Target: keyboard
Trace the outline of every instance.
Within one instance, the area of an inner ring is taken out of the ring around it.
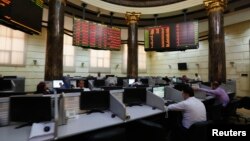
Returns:
[[[164,100],[165,105],[168,106],[168,105],[176,103],[175,101],[171,100]]]

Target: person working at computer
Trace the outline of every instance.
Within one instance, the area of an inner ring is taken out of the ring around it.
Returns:
[[[214,95],[216,99],[216,103],[221,104],[222,104],[223,107],[226,107],[229,102],[229,97],[225,90],[219,87],[220,86],[219,82],[215,81],[211,83],[211,86],[212,90],[210,90],[203,88],[197,88],[193,87],[194,90],[198,90],[202,91],[207,92],[208,95]]]
[[[46,83],[44,82],[40,82],[37,86],[35,94],[51,94],[52,93],[49,89]]]
[[[89,88],[85,88],[84,82],[85,84],[84,80],[79,80],[77,85],[76,89],[83,89],[85,91],[90,91],[90,89]]]
[[[184,99],[183,101],[176,103],[168,105],[168,107],[167,107],[169,111],[181,111],[182,113],[182,123],[178,125],[176,125],[172,131],[171,138],[173,138],[173,140],[185,140],[185,139],[188,135],[188,130],[191,126],[193,124],[197,122],[205,121],[207,120],[206,115],[206,110],[204,104],[198,99],[194,97],[194,92],[192,88],[190,86],[186,85],[187,86],[183,87],[182,95]]]

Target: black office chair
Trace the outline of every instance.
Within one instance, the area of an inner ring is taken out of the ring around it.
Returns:
[[[220,123],[222,120],[222,114],[224,106],[223,108],[222,104],[212,104],[214,105],[206,106],[207,110],[206,108],[207,114],[207,119],[210,120],[211,120],[216,123]]]
[[[209,121],[205,121],[197,122],[191,125],[191,126],[188,130],[188,141],[208,141],[208,137],[210,133],[211,132],[208,132],[213,123],[213,121],[211,120],[207,120]]]
[[[225,123],[230,122],[231,117],[232,118],[235,118],[239,121],[240,116],[238,115],[236,111],[237,111],[237,108],[239,104],[239,100],[238,99],[234,99],[232,100],[228,103],[226,107],[223,108],[222,115],[222,121]]]
[[[126,141],[126,132],[125,128],[119,127],[111,127],[111,128],[99,130],[89,134],[86,140],[87,141]]]
[[[165,141],[165,138],[166,136],[164,127],[160,124],[149,120],[139,120],[129,124],[126,129],[127,131],[127,141]]]

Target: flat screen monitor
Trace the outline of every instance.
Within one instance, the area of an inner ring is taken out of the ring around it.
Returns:
[[[108,91],[111,90],[116,90],[123,89],[122,86],[106,86],[101,88],[103,88],[103,89]]]
[[[141,78],[140,80],[142,83],[143,84],[148,84],[148,78]]]
[[[10,97],[9,108],[9,115],[10,121],[17,122],[25,122],[29,123],[46,121],[50,121],[52,118],[52,110],[51,97],[49,96],[12,96],[14,97]]]
[[[70,84],[71,86],[70,87],[72,88],[77,87],[77,80],[70,80]]]
[[[8,80],[0,79],[0,91],[7,91],[5,90],[9,91],[7,90],[12,90],[12,85],[13,87],[12,82],[12,80]]]
[[[135,81],[135,79],[128,79],[129,86],[130,85],[132,85]]]
[[[62,86],[64,84],[63,81],[64,80],[53,80],[53,88],[61,88],[61,84]]]
[[[82,91],[80,97],[80,109],[83,110],[88,110],[90,112],[94,111],[93,112],[97,111],[100,112],[104,110],[109,109],[110,101],[110,95],[109,91]]]
[[[128,106],[137,105],[143,104],[146,103],[146,88],[126,88],[124,89],[123,98],[123,103]]]
[[[153,94],[154,94],[162,98],[166,97],[165,96],[165,87],[163,86],[159,86],[161,87],[153,87]]]
[[[117,80],[117,86],[123,86],[124,85],[123,82],[124,79],[128,79],[125,77],[118,77]]]
[[[173,77],[175,78],[172,78],[172,82],[177,82],[177,78]]]
[[[107,75],[105,76],[106,78],[111,77],[115,77],[115,75]]]
[[[105,80],[94,80],[94,86],[96,87],[100,87],[105,86]]]
[[[56,89],[57,91],[57,93],[63,93],[61,92],[66,93],[79,93],[83,91],[83,89],[61,89],[60,88]]]
[[[178,70],[187,70],[187,63],[178,63]]]

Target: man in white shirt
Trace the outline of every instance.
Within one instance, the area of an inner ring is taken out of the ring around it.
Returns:
[[[195,77],[194,80],[197,81],[201,81],[201,79],[200,75],[197,74],[199,73],[195,73]]]
[[[183,87],[183,91],[182,95],[184,99],[183,101],[173,104],[169,105],[168,108],[169,111],[181,111],[182,113],[182,125],[181,127],[177,127],[177,129],[174,129],[174,134],[176,134],[175,137],[181,137],[185,138],[187,135],[187,131],[193,123],[199,122],[202,121],[206,121],[206,110],[204,104],[198,99],[194,97],[194,92],[192,88],[188,86],[184,86],[186,87]],[[177,138],[176,140],[178,140]]]
[[[97,75],[96,79],[98,80],[102,80],[104,78],[102,77],[100,72],[98,72]]]

